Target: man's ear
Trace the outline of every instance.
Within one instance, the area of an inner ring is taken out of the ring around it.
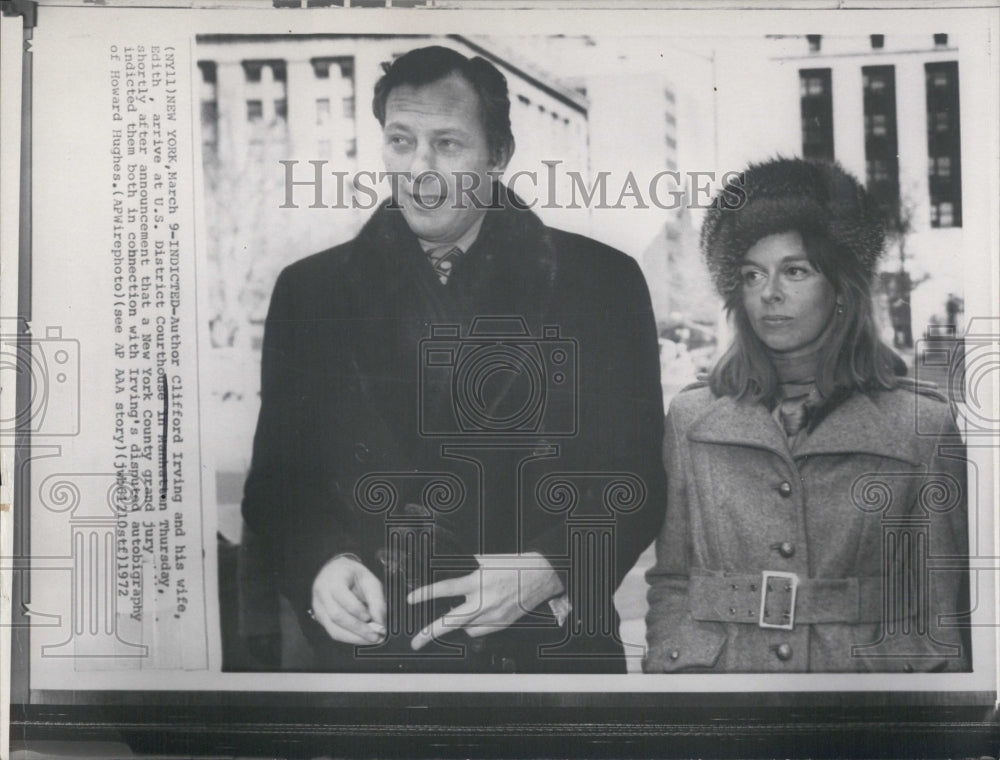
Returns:
[[[500,175],[505,171],[513,155],[515,148],[515,141],[512,135],[508,144],[501,146],[490,170]]]

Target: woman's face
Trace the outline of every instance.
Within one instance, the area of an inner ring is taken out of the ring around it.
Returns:
[[[769,349],[790,356],[803,355],[813,350],[821,341],[828,326],[832,324],[836,305],[836,294],[829,280],[809,262],[801,233],[791,231],[765,236],[749,249],[741,265],[742,298],[751,326],[758,337]]]

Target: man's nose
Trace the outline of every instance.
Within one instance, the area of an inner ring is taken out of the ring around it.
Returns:
[[[436,170],[436,158],[433,150],[431,146],[426,144],[418,144],[414,151],[410,167],[410,171],[414,179],[418,178],[420,174]]]

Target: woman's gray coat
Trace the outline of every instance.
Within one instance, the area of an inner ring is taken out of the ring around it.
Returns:
[[[656,564],[649,572],[648,652],[643,667],[648,672],[708,670],[727,672],[862,671],[925,671],[969,669],[971,659],[966,638],[950,616],[967,610],[967,504],[965,451],[948,404],[934,392],[905,379],[897,390],[853,395],[832,410],[791,453],[785,435],[766,407],[713,396],[706,386],[685,390],[672,401],[667,419],[664,451],[669,484],[666,520],[656,543]]]

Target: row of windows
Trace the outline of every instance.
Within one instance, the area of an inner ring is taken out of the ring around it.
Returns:
[[[287,86],[288,74],[286,61],[278,59],[241,60],[245,97],[245,119],[250,129],[249,140],[251,144],[259,144],[277,139],[287,139],[288,103]],[[310,59],[312,73],[318,82],[340,79],[343,84],[320,86],[328,90],[333,87],[330,96],[315,98],[315,126],[321,129],[331,124],[337,112],[342,119],[353,120],[355,115],[354,82],[354,60],[349,57],[318,57]],[[218,141],[218,64],[213,61],[198,61],[201,78],[201,107],[202,143],[212,149]],[[356,149],[349,144],[346,151],[349,157]],[[320,149],[327,140],[320,140]]]
[[[820,52],[822,49],[822,35],[806,35],[808,47],[810,52]],[[876,50],[884,49],[885,43],[885,34],[871,34],[869,38],[871,49]],[[935,33],[932,37],[934,47],[939,49],[948,47],[948,34],[944,33]]]
[[[928,163],[928,178],[931,206],[930,224],[934,227],[961,226],[960,136],[957,62],[925,63]],[[870,66],[862,68],[866,180],[869,191],[892,218],[898,216],[900,203],[895,78],[894,66]],[[800,71],[800,100],[803,155],[807,158],[830,160],[834,158],[832,85],[832,69],[805,69]]]
[[[252,84],[262,83],[267,80],[281,82],[287,81],[287,62],[282,59],[248,59],[240,62],[245,82]],[[331,71],[339,71],[340,77],[354,81],[354,62],[352,57],[338,56],[336,57],[316,57],[309,59],[315,79],[331,79]],[[197,62],[203,83],[216,84],[218,64],[214,61],[203,60]]]
[[[565,126],[570,125],[570,119],[546,108],[543,104],[533,104],[529,98],[522,94],[517,94],[517,101],[521,106],[530,108],[534,105],[541,116],[548,113],[554,121],[561,122]]]

